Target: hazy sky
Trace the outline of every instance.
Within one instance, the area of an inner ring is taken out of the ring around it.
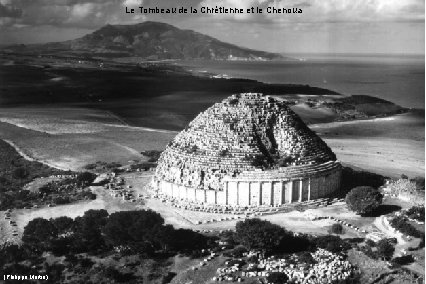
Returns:
[[[166,22],[181,28],[192,29],[212,36],[224,41],[247,47],[274,52],[345,53],[394,53],[425,54],[425,0],[419,0],[0,0],[0,44],[58,41],[77,38],[106,24],[130,24],[150,20]],[[251,7],[300,8],[303,12],[299,14],[259,14],[221,15],[217,14],[175,15],[161,15],[125,14],[125,6],[132,8],[140,6],[169,8],[182,6],[195,8],[221,6],[229,8],[247,8]]]

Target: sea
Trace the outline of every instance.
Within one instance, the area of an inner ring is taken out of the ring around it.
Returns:
[[[329,89],[345,95],[368,95],[378,97],[408,108],[425,108],[425,56],[383,55],[347,55],[323,54],[319,55],[313,54],[288,54],[288,60],[278,61],[182,61],[178,63],[195,72],[210,73],[227,78],[241,78],[252,79],[267,83],[302,84]]]

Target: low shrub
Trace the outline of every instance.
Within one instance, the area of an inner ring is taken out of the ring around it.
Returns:
[[[330,232],[334,234],[343,234],[343,227],[340,223],[336,223],[332,225],[330,229]]]

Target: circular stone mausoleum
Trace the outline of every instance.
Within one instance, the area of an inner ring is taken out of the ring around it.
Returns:
[[[327,196],[340,188],[341,166],[335,155],[322,139],[307,127],[303,121],[287,106],[286,102],[255,93],[233,95],[214,105],[198,115],[193,121],[170,142],[160,157],[153,181],[153,188],[158,194],[181,200],[202,204],[241,206],[278,206],[283,204],[310,200]]]

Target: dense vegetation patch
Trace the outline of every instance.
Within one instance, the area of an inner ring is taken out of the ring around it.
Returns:
[[[402,216],[397,216],[390,220],[390,222],[391,226],[396,229],[402,233],[413,237],[420,238],[423,234],[411,224],[409,222],[406,217]]]
[[[250,250],[262,251],[267,254],[276,253],[293,253],[307,251],[311,251],[317,248],[320,248],[328,250],[332,252],[339,252],[349,249],[350,245],[337,236],[329,235],[316,237],[302,234],[296,234],[268,221],[253,218],[238,222],[236,225],[236,229],[234,237],[235,241]]]
[[[164,225],[164,220],[159,214],[149,210],[116,212],[110,215],[106,210],[88,210],[83,216],[74,218],[62,217],[52,219],[36,218],[30,221],[25,228],[22,239],[23,244],[19,246],[15,245],[5,245],[0,250],[0,267],[14,275],[30,271],[36,274],[40,273],[46,265],[33,269],[43,262],[46,254],[50,254],[56,257],[65,257],[68,268],[78,274],[79,270],[86,271],[94,265],[92,259],[107,258],[118,254],[120,259],[132,255],[136,255],[139,262],[143,259],[163,259],[178,253],[188,254],[199,253],[201,249],[209,246],[209,238],[187,229],[174,229],[171,225]],[[139,277],[130,271],[108,266],[100,266],[99,270],[91,271],[105,283],[133,281]],[[58,274],[49,275],[53,284],[63,281],[63,267]],[[173,276],[167,274],[164,279],[169,279]],[[141,279],[133,283],[141,283]],[[153,275],[154,278],[162,277]]]
[[[88,170],[99,173],[107,171],[115,171],[122,166],[120,163],[114,162],[107,162],[97,161],[96,163],[92,163],[88,164],[84,167],[87,171]]]
[[[92,193],[88,187],[96,177],[95,175],[91,173],[83,172],[74,177],[69,177],[56,181],[52,181],[42,186],[36,191],[22,190],[2,192],[0,194],[0,210],[4,210],[16,208],[19,209],[36,206],[49,205],[54,205],[66,204],[81,200],[95,199],[96,195]]]
[[[157,213],[149,210],[117,212],[110,214],[105,210],[88,210],[83,216],[75,218],[63,217],[52,219],[37,218],[30,221],[24,230],[22,245],[6,245],[0,248],[0,267],[9,273],[48,273],[52,283],[63,281],[64,277],[83,277],[86,283],[145,283],[139,268],[149,262],[144,275],[150,275],[147,283],[167,283],[175,275],[167,274],[168,258],[179,253],[199,258],[203,256],[202,249],[209,248],[215,251],[219,249],[219,245],[215,242],[216,238],[208,237],[187,229],[174,229],[171,225],[164,225],[164,219]],[[255,259],[238,260],[250,249],[277,254],[297,253],[299,260],[305,263],[316,263],[309,252],[321,248],[337,253],[347,250],[351,246],[337,236],[321,236],[297,235],[267,221],[256,219],[249,219],[237,223],[236,232],[225,232],[218,237],[234,248],[226,253],[233,258],[228,265],[233,265],[236,261],[242,265]],[[60,260],[52,264],[46,258]],[[129,263],[124,267],[118,264],[124,262]],[[279,281],[280,275],[270,280]],[[49,272],[45,271],[47,266]]]
[[[349,209],[361,215],[365,215],[370,214],[379,207],[382,202],[383,196],[379,191],[369,186],[360,186],[352,189],[346,196],[345,200],[347,205]]]
[[[92,194],[82,189],[90,177],[86,174],[79,175],[77,178],[70,178],[58,183],[53,183],[44,188],[45,192],[31,192],[27,190],[23,190],[24,185],[39,177],[46,177],[54,175],[69,175],[74,173],[69,171],[63,171],[49,167],[41,163],[27,160],[18,153],[14,148],[4,141],[0,139],[0,210],[5,210],[15,208],[19,208],[30,207],[34,205],[51,204],[51,203],[60,204],[68,203],[77,200],[89,198],[93,198]]]
[[[204,236],[190,230],[176,229],[169,225],[164,225],[164,220],[159,214],[149,210],[116,212],[110,215],[104,210],[88,210],[83,216],[72,219],[68,217],[62,217],[48,220],[41,218],[37,218],[29,222],[25,228],[22,241],[36,252],[49,251],[58,256],[73,253],[84,253],[97,254],[114,250],[153,255],[157,252],[167,253],[184,252],[189,253],[193,250],[204,248],[207,244],[207,240]]]
[[[414,206],[412,207],[406,211],[405,215],[409,218],[420,222],[424,222],[425,220],[425,207],[423,206]]]
[[[18,153],[14,148],[4,141],[0,139],[0,194],[9,191],[18,191],[27,183],[38,177],[45,177],[58,174],[63,174],[67,172],[49,167],[41,163],[27,160]]]
[[[336,223],[332,225],[330,229],[330,232],[334,234],[343,234],[344,230],[343,231],[343,227],[340,223]]]

